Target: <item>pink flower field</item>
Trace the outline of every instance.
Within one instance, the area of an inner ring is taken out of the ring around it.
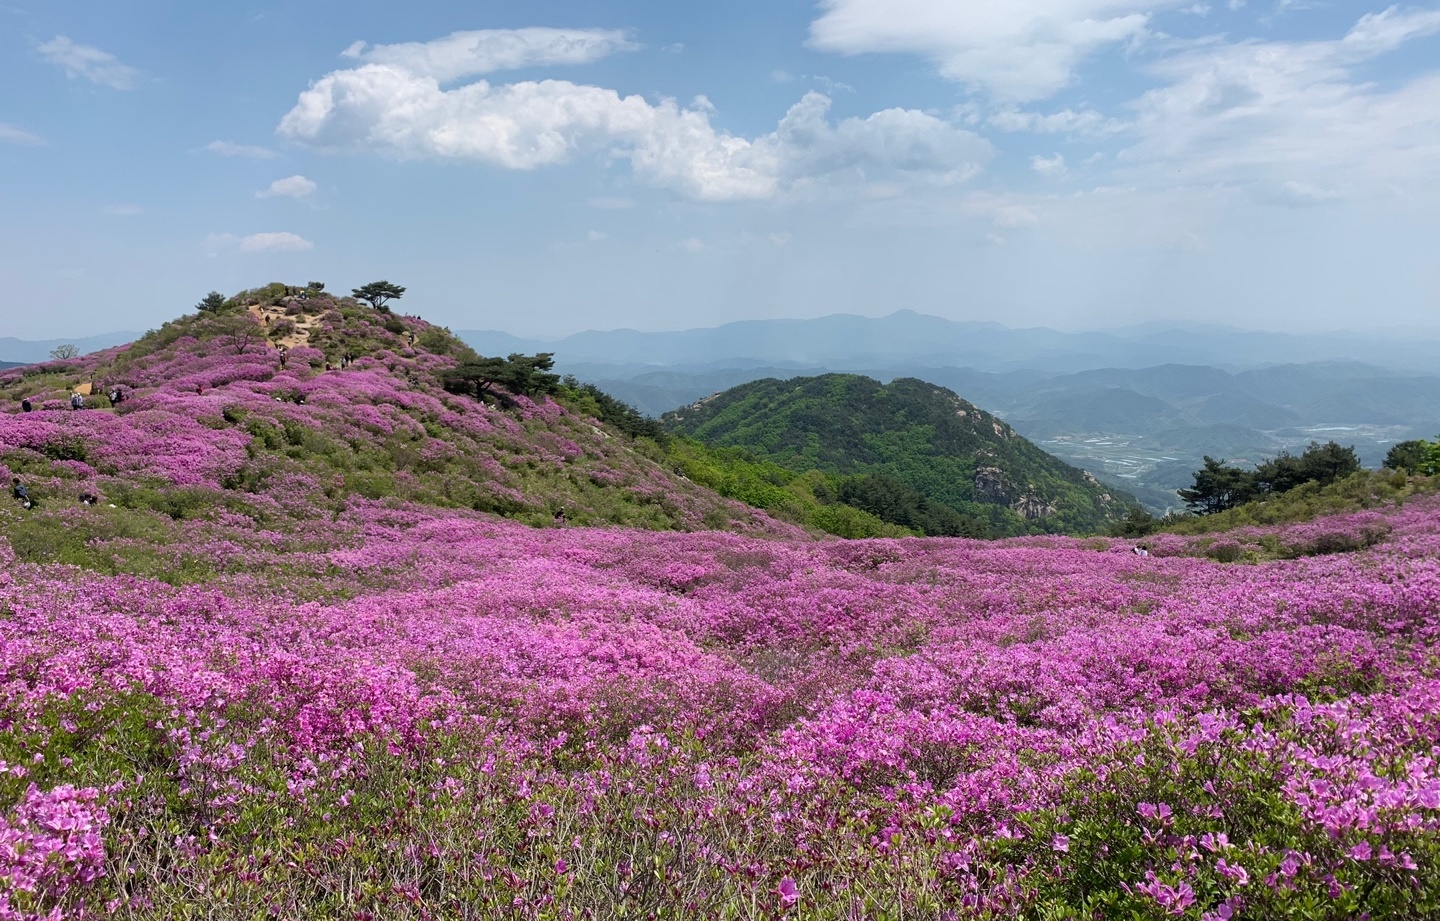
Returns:
[[[822,540],[707,496],[556,405],[527,403],[507,413],[442,393],[424,378],[437,357],[393,351],[330,374],[229,357],[184,341],[127,370],[135,396],[115,409],[0,415],[0,461],[35,484],[41,507],[0,517],[0,918],[595,918],[1416,918],[1440,914],[1440,500],[1423,497],[1383,510],[1222,537],[1248,548],[1269,540],[1296,558],[1222,564],[1191,539],[1163,538],[1146,560],[1107,538]],[[598,516],[609,490],[631,490],[630,510],[662,507],[671,527],[534,527],[524,521],[537,484],[588,483],[597,470],[620,483],[563,493]],[[362,451],[378,445],[402,459],[385,470],[387,494],[366,495]],[[506,520],[470,499],[512,489],[517,513]],[[64,498],[85,485],[116,504],[84,510]],[[81,541],[44,557],[45,526]],[[108,355],[75,373],[120,375]],[[747,533],[704,529],[722,511]]]

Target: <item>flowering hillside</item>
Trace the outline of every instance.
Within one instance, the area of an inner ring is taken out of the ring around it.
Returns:
[[[505,409],[442,390],[440,376],[469,351],[458,340],[420,320],[383,315],[349,301],[318,297],[222,316],[193,316],[178,320],[129,346],[78,359],[0,373],[0,406],[18,415],[0,415],[0,475],[21,475],[43,508],[73,505],[80,492],[92,492],[125,509],[160,505],[173,512],[177,487],[186,488],[184,517],[204,516],[222,506],[262,523],[279,517],[346,522],[346,503],[358,498],[496,513],[536,524],[549,524],[562,509],[571,523],[668,528],[726,527],[783,533],[784,527],[672,475],[631,447],[630,442],[553,402],[516,396]],[[75,387],[87,393],[87,411],[71,412],[68,397]],[[28,399],[37,412],[19,414],[21,399]],[[113,407],[108,396],[118,387],[123,401]]]
[[[363,359],[336,371],[271,366],[180,337],[144,356],[103,355],[82,371],[135,389],[114,411],[50,409],[0,416],[0,459],[36,486],[37,509],[0,509],[0,918],[177,918],[1412,918],[1440,913],[1440,673],[1440,499],[1230,535],[1158,539],[1148,559],[1109,539],[814,541],[738,512],[760,533],[531,526],[444,491],[492,489],[477,463],[493,458],[500,487],[569,484],[596,509],[652,506],[616,498],[646,481],[595,486],[590,471],[654,478],[678,523],[726,507],[630,457],[557,406],[525,403],[510,416],[424,385],[433,352]],[[1273,545],[1289,558],[1248,564],[1215,560],[1222,539],[1244,560]],[[92,509],[67,500],[80,487],[98,487],[105,501]],[[555,456],[530,467],[520,457],[547,444]]]

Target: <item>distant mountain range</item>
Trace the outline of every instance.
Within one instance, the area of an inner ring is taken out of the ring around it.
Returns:
[[[51,350],[63,344],[74,344],[83,355],[130,342],[140,337],[141,333],[130,331],[122,331],[77,338],[42,340],[27,340],[10,337],[0,337],[0,367],[15,364],[30,364],[49,360]]]
[[[1192,324],[1149,324],[1106,331],[1066,332],[1045,328],[1010,328],[992,322],[959,322],[904,310],[879,318],[839,314],[814,319],[741,321],[717,327],[664,332],[641,332],[633,330],[589,331],[551,340],[523,338],[497,331],[457,331],[458,336],[484,354],[550,351],[563,363],[688,365],[720,363],[731,367],[734,359],[773,364],[821,365],[905,362],[909,366],[966,367],[989,371],[1027,369],[1063,373],[1102,368],[1142,368],[1168,363],[1236,368],[1321,361],[1365,361],[1420,372],[1433,368],[1440,353],[1440,339],[1397,335],[1364,336],[1353,333],[1291,334]]]
[[[1355,445],[1365,463],[1377,466],[1392,442],[1440,432],[1440,342],[1422,335],[1298,334],[1247,331],[1217,326],[1154,323],[1107,331],[1070,333],[1047,329],[1013,329],[992,323],[963,323],[902,311],[878,319],[838,315],[811,320],[749,321],[717,327],[654,334],[626,330],[582,333],[549,342],[490,332],[461,332],[459,336],[483,353],[553,351],[560,369],[589,381],[654,416],[749,381],[838,372],[860,373],[883,380],[912,376],[949,388],[977,406],[995,413],[1049,451],[1133,493],[1157,511],[1178,505],[1173,490],[1186,485],[1205,454],[1244,464],[1330,438]]]

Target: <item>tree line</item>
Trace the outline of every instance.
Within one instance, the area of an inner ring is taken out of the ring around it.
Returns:
[[[1359,471],[1361,466],[1353,447],[1343,447],[1332,440],[1324,444],[1313,442],[1298,456],[1286,452],[1249,470],[1207,456],[1203,457],[1203,467],[1193,473],[1193,487],[1177,491],[1190,510],[1199,514],[1213,514],[1271,495],[1283,493],[1303,484],[1312,482],[1327,485]]]

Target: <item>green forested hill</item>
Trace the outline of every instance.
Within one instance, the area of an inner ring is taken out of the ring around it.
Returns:
[[[1102,529],[1134,504],[1130,496],[1103,487],[1092,476],[1047,454],[999,420],[944,388],[913,378],[899,378],[887,385],[859,375],[832,374],[784,381],[770,379],[747,383],[666,415],[662,420],[666,428],[714,446],[743,448],[762,459],[798,472],[817,470],[851,477],[845,501],[890,520],[884,509],[902,485],[969,518],[986,522],[988,534],[1004,535],[1034,532],[1084,532]]]

